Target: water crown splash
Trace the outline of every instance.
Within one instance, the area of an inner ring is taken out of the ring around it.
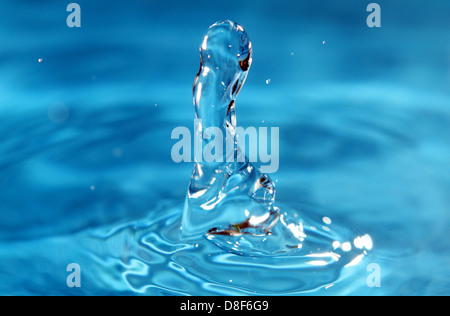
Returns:
[[[372,246],[370,236],[357,237],[350,232],[344,232],[341,227],[338,234],[329,228],[320,230],[315,228],[317,223],[307,223],[306,219],[295,212],[282,211],[275,204],[275,186],[270,177],[260,172],[252,165],[239,148],[236,136],[235,100],[245,81],[252,62],[252,46],[247,34],[239,24],[229,21],[221,21],[212,25],[204,36],[200,49],[200,69],[194,81],[193,91],[196,122],[196,139],[202,139],[202,143],[193,144],[205,148],[209,146],[209,141],[218,134],[227,136],[222,140],[224,150],[221,161],[203,161],[201,157],[196,157],[182,217],[181,234],[184,239],[205,237],[218,246],[230,252],[245,256],[254,256],[297,255],[311,258],[317,255],[323,265],[334,263],[348,264],[356,260],[360,260]],[[348,236],[359,241],[358,247],[352,247],[347,240]]]

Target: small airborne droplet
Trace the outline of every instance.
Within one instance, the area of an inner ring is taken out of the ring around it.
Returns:
[[[119,147],[117,147],[113,149],[113,156],[117,158],[119,158],[123,156],[123,149]]]
[[[94,185],[91,185],[90,188],[93,192],[95,189],[96,189]]]
[[[59,124],[63,123],[69,119],[70,115],[70,109],[65,104],[61,103],[55,103],[50,106],[47,113],[48,119],[54,123]]]

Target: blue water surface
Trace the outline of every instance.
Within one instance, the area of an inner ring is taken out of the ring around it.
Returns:
[[[68,1],[20,1],[0,2],[0,295],[446,295],[450,294],[450,244],[448,231],[450,208],[450,3],[446,1],[380,1],[382,22],[381,28],[369,28],[366,23],[368,1],[171,1],[145,0],[123,1],[77,0],[81,7],[81,28],[69,28],[66,24]],[[199,67],[199,47],[203,35],[212,23],[226,18],[243,24],[253,43],[253,65],[235,106],[239,126],[280,127],[280,169],[271,176],[277,187],[277,200],[304,213],[318,223],[329,217],[336,230],[343,226],[371,236],[373,248],[361,262],[342,269],[339,274],[321,267],[301,268],[290,258],[248,258],[229,253],[207,241],[183,242],[178,237],[180,218],[193,164],[174,163],[171,158],[171,131],[178,126],[193,128],[192,82]],[[66,266],[74,262],[81,266],[82,287],[68,288]],[[371,263],[380,266],[381,287],[368,287]]]

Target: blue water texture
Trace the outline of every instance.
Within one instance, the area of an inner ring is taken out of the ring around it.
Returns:
[[[449,1],[381,0],[381,28],[369,28],[366,23],[368,1],[265,1],[184,1],[132,0],[128,1],[78,0],[81,10],[81,28],[69,28],[66,24],[68,1],[1,1],[0,6],[0,295],[450,295],[450,46]],[[335,269],[320,265],[320,257],[308,262],[292,256],[252,257],[229,252],[206,240],[184,241],[179,239],[180,222],[193,164],[171,161],[172,129],[183,125],[193,131],[192,83],[199,68],[199,46],[209,25],[228,18],[242,25],[252,41],[253,64],[236,103],[238,126],[280,127],[280,168],[270,176],[277,189],[277,201],[319,224],[314,230],[331,230],[341,237],[347,229],[371,238],[373,246],[358,262]],[[68,265],[75,262],[81,269],[81,288],[67,287]],[[375,267],[379,267],[379,287],[370,283]]]

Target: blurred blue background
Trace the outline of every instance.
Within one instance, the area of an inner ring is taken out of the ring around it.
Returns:
[[[366,23],[368,1],[173,1],[141,0],[119,1],[76,1],[81,7],[81,28],[69,28],[66,24],[68,1],[16,1],[0,2],[0,294],[58,294],[59,286],[48,284],[49,267],[61,253],[47,245],[48,240],[57,236],[70,236],[96,228],[144,218],[150,211],[182,204],[193,165],[172,163],[170,132],[177,126],[193,127],[192,83],[199,66],[198,47],[207,28],[217,20],[230,19],[242,25],[250,36],[254,48],[253,63],[246,83],[237,100],[237,119],[240,126],[280,126],[280,170],[271,177],[277,181],[277,200],[318,210],[372,235],[382,268],[389,272],[382,291],[363,294],[449,294],[450,243],[448,230],[450,205],[450,3],[446,1],[377,1],[381,7],[382,28],[369,28]],[[24,268],[43,279],[32,284],[21,276]],[[53,249],[45,257],[30,249]]]

